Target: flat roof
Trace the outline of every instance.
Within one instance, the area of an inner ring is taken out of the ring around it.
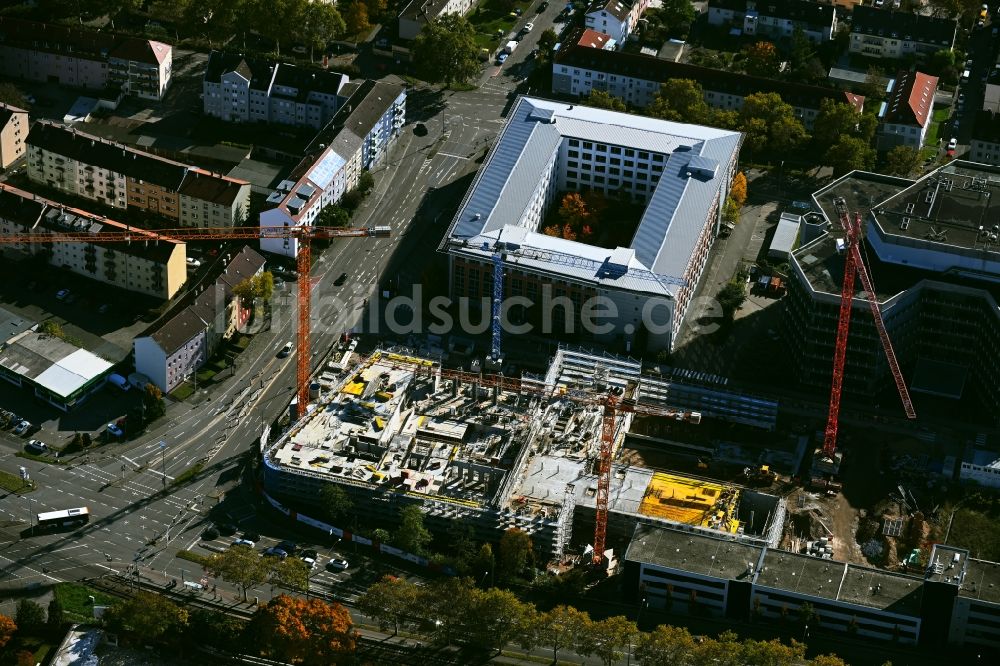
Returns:
[[[0,353],[0,365],[10,373],[21,376],[56,395],[66,398],[89,382],[110,370],[112,364],[86,350],[81,349],[57,337],[30,330],[8,340]]]
[[[960,596],[972,598],[992,604],[1000,604],[1000,564],[976,559],[968,558],[965,576],[959,591]]]
[[[839,592],[838,601],[850,603],[908,616],[919,616],[922,596],[922,579],[912,576],[897,574],[866,567],[849,564]]]
[[[626,560],[716,577],[726,580],[750,580],[758,565],[764,548],[739,542],[732,538],[718,537],[697,533],[687,532],[656,526],[639,524],[636,528],[625,555]]]

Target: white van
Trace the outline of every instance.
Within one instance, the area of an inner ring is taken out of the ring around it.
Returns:
[[[962,74],[961,78],[961,82],[964,83],[968,83],[968,82],[970,78],[971,74],[969,69],[965,69]]]

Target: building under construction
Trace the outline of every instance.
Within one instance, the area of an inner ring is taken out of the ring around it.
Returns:
[[[539,551],[562,556],[572,541],[579,549],[593,542],[603,415],[599,397],[627,384],[639,387],[639,403],[696,411],[707,419],[728,419],[772,428],[777,405],[729,391],[694,391],[665,380],[642,377],[639,361],[560,348],[544,376],[524,377],[491,387],[488,378],[445,370],[437,362],[400,352],[379,351],[350,369],[292,428],[264,450],[265,488],[271,495],[301,504],[317,502],[319,488],[335,482],[348,491],[367,524],[394,524],[400,507],[414,503],[423,505],[429,529],[444,532],[455,519],[472,526],[478,539],[496,540],[503,531],[514,526],[531,534]],[[634,422],[665,418],[624,413],[618,415],[612,457],[607,546],[622,554],[637,523],[667,524],[697,531],[720,531],[760,544],[777,544],[785,511],[780,498],[746,488],[618,462],[621,448]]]

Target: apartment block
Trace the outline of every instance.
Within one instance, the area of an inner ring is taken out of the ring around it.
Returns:
[[[794,108],[796,114],[807,129],[811,129],[818,113],[821,100],[826,99],[849,104],[861,110],[866,99],[862,96],[832,89],[750,76],[670,61],[647,55],[615,52],[578,45],[574,40],[567,40],[572,44],[559,50],[553,62],[552,93],[585,97],[595,90],[601,90],[621,99],[627,103],[641,108],[649,105],[664,83],[673,79],[690,79],[702,86],[706,103],[713,108],[738,110],[742,107],[744,98],[751,93],[776,93]]]
[[[933,106],[939,78],[916,71],[902,71],[892,82],[887,97],[887,103],[881,116],[878,131],[878,143],[880,149],[885,150],[901,145],[919,149],[924,143],[928,129],[931,125]]]
[[[411,0],[401,11],[398,22],[398,34],[400,39],[407,40],[412,40],[418,35],[425,25],[446,14],[453,13],[464,15],[475,5],[475,0]]]
[[[28,140],[28,176],[34,182],[114,208],[140,210],[155,214],[184,226],[232,226],[244,223],[249,209],[250,184],[246,181],[231,178],[157,156],[47,121],[38,121],[32,128]]]
[[[337,203],[345,192],[357,187],[361,172],[373,168],[382,162],[405,122],[406,89],[398,85],[367,80],[363,82],[353,82],[344,87],[345,102],[331,120],[306,149],[306,157],[266,200],[268,208],[260,214],[260,226],[311,226],[324,206]],[[295,257],[297,251],[297,240],[293,238],[268,238],[261,240],[261,250]]]
[[[0,103],[0,169],[6,169],[25,154],[29,123],[27,111],[5,103]]]
[[[242,55],[212,51],[203,78],[203,109],[205,114],[230,122],[257,122],[311,127],[318,130],[329,122],[339,106],[341,89],[349,81],[346,75],[330,71],[310,71],[288,64],[248,58]]]
[[[762,38],[775,40],[790,39],[796,30],[800,30],[812,42],[823,42],[831,40],[838,30],[837,16],[833,5],[804,0],[708,0],[708,23],[715,26],[729,26],[745,36],[758,36]]]
[[[973,125],[968,156],[970,161],[991,165],[1000,166],[1000,110],[983,110],[976,113]],[[994,86],[999,90],[1000,86]]]
[[[156,101],[162,99],[170,82],[172,71],[172,46],[164,43],[85,29],[30,21],[8,16],[0,16],[0,74],[8,77],[97,90],[113,87],[133,96]]]
[[[142,230],[46,199],[31,193],[0,183],[0,235],[29,234],[54,235],[64,233],[84,233],[93,235],[94,241],[49,243],[33,242],[4,244],[4,254],[11,259],[44,256],[50,265],[66,269],[85,277],[130,291],[167,300],[177,293],[186,280],[186,252],[184,243],[153,232]],[[135,235],[132,242],[101,241],[101,235],[127,230]]]
[[[631,34],[635,29],[639,20],[649,5],[649,0],[593,0],[586,10],[585,17],[585,24],[586,28],[609,35],[620,48],[625,44]]]
[[[849,52],[877,58],[898,59],[908,55],[928,55],[940,50],[950,50],[954,47],[958,24],[956,19],[943,18],[887,8],[859,5],[852,11],[852,19]]]

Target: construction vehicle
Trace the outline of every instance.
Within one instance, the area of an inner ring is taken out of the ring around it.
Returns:
[[[297,302],[298,309],[296,394],[299,416],[304,415],[309,399],[309,380],[311,372],[310,329],[311,282],[309,278],[311,266],[311,240],[323,239],[370,237],[389,237],[391,228],[384,226],[349,229],[337,229],[300,226],[290,227],[241,227],[197,228],[191,227],[149,230],[117,223],[113,225],[106,224],[98,234],[87,231],[65,231],[10,233],[0,234],[0,244],[74,243],[93,244],[120,243],[153,244],[176,241],[239,240],[256,240],[264,238],[295,238],[299,240],[297,258],[298,285]]]
[[[838,242],[838,247],[843,248],[845,257],[844,271],[834,354],[832,379],[828,415],[822,447],[814,452],[813,476],[828,479],[838,475],[842,455],[837,449],[839,418],[849,327],[855,290],[855,276],[860,277],[884,351],[907,417],[913,420],[916,416],[912,402],[883,321],[875,290],[862,258],[860,250],[862,239],[862,221],[860,213],[849,213],[844,197],[838,197],[834,202],[846,238]]]
[[[775,481],[777,477],[774,471],[770,469],[769,465],[761,465],[756,467],[745,467],[744,472],[748,485],[755,486],[769,486]]]

